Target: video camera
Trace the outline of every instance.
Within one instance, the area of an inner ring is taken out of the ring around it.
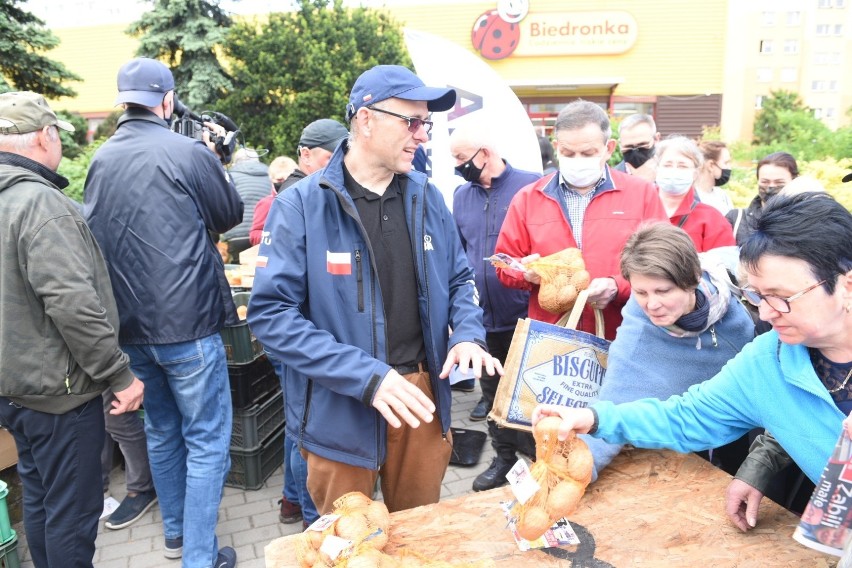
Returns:
[[[211,141],[215,143],[215,148],[223,164],[228,164],[231,160],[237,141],[237,136],[240,131],[239,127],[227,116],[222,113],[211,111],[205,111],[199,116],[189,109],[175,96],[174,101],[174,110],[175,118],[172,123],[172,130],[177,133],[188,137],[203,141],[203,132],[207,130]],[[227,132],[225,136],[219,136],[215,134],[208,128],[203,125],[206,121],[223,127]]]

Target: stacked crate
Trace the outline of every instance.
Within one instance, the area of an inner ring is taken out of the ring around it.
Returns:
[[[272,365],[257,340],[249,329],[246,321],[242,321],[239,325],[222,329],[222,337],[228,359],[228,370],[233,410],[233,424],[230,449],[231,467],[225,483],[229,486],[253,490],[259,489],[265,481],[283,462],[284,409],[279,380]],[[250,292],[238,292],[233,295],[236,307],[247,306]]]

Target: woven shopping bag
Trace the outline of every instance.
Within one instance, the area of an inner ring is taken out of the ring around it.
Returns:
[[[504,374],[499,384],[490,416],[499,426],[531,432],[531,414],[538,403],[556,404],[571,407],[585,407],[596,400],[606,371],[610,341],[604,340],[604,324],[602,312],[595,308],[596,331],[594,335],[576,329],[589,293],[583,289],[579,294],[571,311],[566,313],[555,325],[527,318],[518,321],[504,367]]]

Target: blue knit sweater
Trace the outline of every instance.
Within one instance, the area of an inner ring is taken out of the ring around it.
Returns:
[[[724,303],[726,307],[721,314],[713,315],[714,309],[703,331],[696,336],[674,337],[670,331],[652,324],[632,295],[622,311],[623,321],[609,350],[607,371],[597,400],[619,403],[650,397],[664,400],[673,395],[682,394],[691,386],[712,377],[754,337],[754,325],[747,311],[716,278],[711,281],[708,273],[704,272],[702,289],[716,296],[707,299],[713,303]],[[598,438],[583,435],[594,456],[593,481],[621,450],[621,444],[610,444]]]

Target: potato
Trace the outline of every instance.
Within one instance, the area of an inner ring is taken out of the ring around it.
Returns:
[[[365,515],[358,513],[345,513],[335,522],[335,534],[340,537],[357,543],[372,532],[369,527]]]
[[[374,501],[366,508],[366,517],[373,527],[382,529],[384,532],[388,532],[390,525],[390,516],[386,505],[380,501]]]
[[[591,481],[594,464],[593,456],[587,444],[581,438],[576,438],[573,442],[571,451],[567,457],[568,466],[567,471],[567,476],[587,486]]]
[[[562,517],[572,514],[577,508],[584,493],[585,485],[572,479],[566,479],[561,481],[550,490],[545,507],[550,519],[557,520]]]
[[[591,280],[589,272],[585,270],[579,270],[573,274],[570,280],[571,285],[575,286],[576,290],[582,290],[587,289],[589,285]]]
[[[346,493],[333,502],[335,509],[353,509],[366,508],[372,503],[371,499],[362,493],[357,491]]]
[[[519,535],[529,541],[535,540],[544,534],[551,526],[552,522],[546,510],[540,507],[531,507],[524,510],[521,514],[517,522],[516,527]]]

